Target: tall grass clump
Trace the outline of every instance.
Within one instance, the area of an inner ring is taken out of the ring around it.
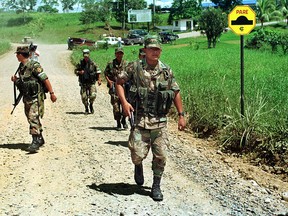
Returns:
[[[0,55],[4,54],[5,53],[9,50],[11,49],[11,44],[7,41],[0,41]]]
[[[168,46],[164,48],[163,56],[164,62],[168,62],[173,70],[180,87],[185,109],[188,115],[188,126],[195,131],[200,136],[206,137],[212,135],[217,136],[224,148],[247,152],[248,150],[261,151],[262,157],[270,157],[273,162],[272,155],[283,154],[288,154],[287,149],[288,144],[287,127],[287,123],[288,95],[287,97],[288,83],[287,72],[288,64],[287,57],[269,52],[259,52],[256,50],[244,50],[244,96],[245,114],[242,118],[240,114],[240,39],[228,33],[222,37],[216,49],[209,49],[203,48],[207,45],[200,38],[198,42],[199,48],[195,49],[191,44],[196,44],[188,41],[186,46],[181,45],[172,46]],[[181,52],[176,50],[181,46]]]

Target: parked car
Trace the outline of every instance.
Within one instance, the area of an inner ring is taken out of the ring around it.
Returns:
[[[144,37],[143,37],[138,34],[128,34],[127,38],[124,38],[123,41],[125,45],[131,45],[138,44],[143,45],[144,43]]]
[[[98,46],[98,44],[103,44],[107,43],[109,45],[114,45],[118,44],[118,40],[119,41],[117,37],[104,37],[103,40],[99,40],[96,42]],[[121,40],[121,44],[124,44],[123,40]]]
[[[22,40],[21,42],[25,44],[29,44],[33,43],[33,39],[31,37],[25,36]]]
[[[68,41],[68,49],[72,50],[75,46],[84,46],[82,45],[90,46],[94,46],[96,45],[96,41],[84,38],[69,38]]]
[[[160,32],[158,33],[161,40],[161,43],[168,43],[176,40],[180,37],[178,35],[170,32],[167,32],[163,31],[165,32]]]
[[[142,29],[135,29],[133,30],[129,30],[128,34],[130,35],[135,34],[137,34],[144,37],[145,36],[149,33],[148,32]]]

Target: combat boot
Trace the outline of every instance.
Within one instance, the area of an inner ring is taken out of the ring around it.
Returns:
[[[163,199],[163,195],[160,188],[161,177],[155,176],[153,178],[153,183],[151,192],[152,198],[155,201],[162,201]]]
[[[88,105],[86,106],[85,107],[85,115],[88,115],[89,113]]]
[[[134,174],[134,179],[137,184],[137,185],[142,186],[144,183],[143,167],[142,163],[138,165],[135,165]]]
[[[91,114],[95,114],[94,113],[93,103],[90,103],[90,110]]]
[[[37,151],[38,149],[39,151],[40,144],[39,139],[39,135],[32,135],[32,143],[27,147],[26,151],[28,151],[30,153],[36,153]]]
[[[116,130],[120,131],[121,129],[121,124],[120,120],[117,120],[117,126]]]
[[[38,141],[40,145],[40,147],[45,144],[45,141],[43,137],[42,132],[40,132],[40,134],[38,138]]]
[[[127,122],[126,124],[126,119],[127,118],[123,117],[121,122],[123,126],[124,129],[127,129],[128,127]]]

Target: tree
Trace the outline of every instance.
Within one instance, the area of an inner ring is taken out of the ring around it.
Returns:
[[[19,12],[25,12],[34,10],[35,5],[36,7],[37,0],[4,0],[2,4],[6,7],[10,9],[15,10]]]
[[[63,12],[69,12],[70,10],[74,10],[73,6],[77,3],[78,3],[78,0],[60,0],[61,4],[62,4],[62,8]]]
[[[171,24],[173,20],[185,19],[196,18],[199,16],[202,10],[201,3],[201,1],[198,2],[197,0],[174,0],[174,1],[170,10],[169,18],[168,19],[168,23]]]
[[[208,42],[208,48],[212,48],[211,47],[212,44],[214,49],[215,48],[217,40],[221,35],[223,31],[227,25],[227,14],[223,13],[220,9],[209,8],[202,13],[199,20],[199,24],[200,28],[204,30],[206,34]]]
[[[39,6],[37,9],[38,12],[44,12],[53,13],[57,13],[58,11],[58,9],[54,7],[60,6],[59,5],[58,0],[42,0],[42,2],[44,5]]]
[[[147,4],[145,0],[117,0],[117,2],[114,2],[113,9],[114,16],[117,21],[122,23],[122,29],[126,29],[126,24],[128,20],[128,10],[130,9],[137,10],[141,10],[145,8],[146,8]]]
[[[212,2],[220,8],[223,10],[221,11],[228,12],[232,10],[230,9],[233,9],[236,5],[240,5],[242,4],[242,0],[211,0]]]
[[[23,18],[24,24],[26,21],[26,15],[25,15],[28,11],[32,11],[36,5],[37,1],[35,0],[4,0],[2,3],[4,6],[5,7],[12,10],[15,10],[17,14],[23,14]]]
[[[110,23],[112,19],[113,15],[112,10],[112,4],[113,4],[112,0],[103,0],[99,2],[96,0],[88,0],[90,1],[86,1],[83,6],[84,8],[83,12],[81,12],[80,21],[84,24],[89,24],[98,21],[105,23],[105,28],[107,28],[111,33],[111,27]]]
[[[275,0],[257,0],[256,5],[256,15],[257,19],[261,22],[261,26],[263,29],[263,25],[265,21],[269,21],[272,19],[278,20],[281,19],[282,13],[276,10]]]

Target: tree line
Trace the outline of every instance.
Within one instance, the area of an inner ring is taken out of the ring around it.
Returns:
[[[146,0],[61,0],[2,0],[1,6],[3,7],[2,10],[13,10],[19,13],[24,13],[32,11],[51,13],[57,13],[59,12],[57,8],[61,7],[63,12],[72,12],[77,4],[82,10],[80,20],[82,24],[91,24],[99,21],[104,23],[106,29],[111,30],[110,22],[114,19],[120,23],[122,23],[122,29],[126,29],[126,25],[128,22],[128,9],[135,9],[133,10],[148,8],[152,9],[152,20],[153,26],[159,19],[157,13],[161,11],[161,7],[152,4],[148,6]],[[169,11],[168,23],[171,24],[174,20],[185,19],[193,19],[195,24],[197,24],[203,30],[204,30],[208,40],[208,47],[215,47],[217,40],[221,35],[227,26],[227,14],[237,5],[241,5],[243,0],[211,0],[217,7],[202,8],[202,0],[174,0]],[[262,27],[264,22],[274,20],[282,20],[286,18],[288,26],[288,0],[257,0],[256,5],[251,7],[255,10],[257,21],[261,23]]]

